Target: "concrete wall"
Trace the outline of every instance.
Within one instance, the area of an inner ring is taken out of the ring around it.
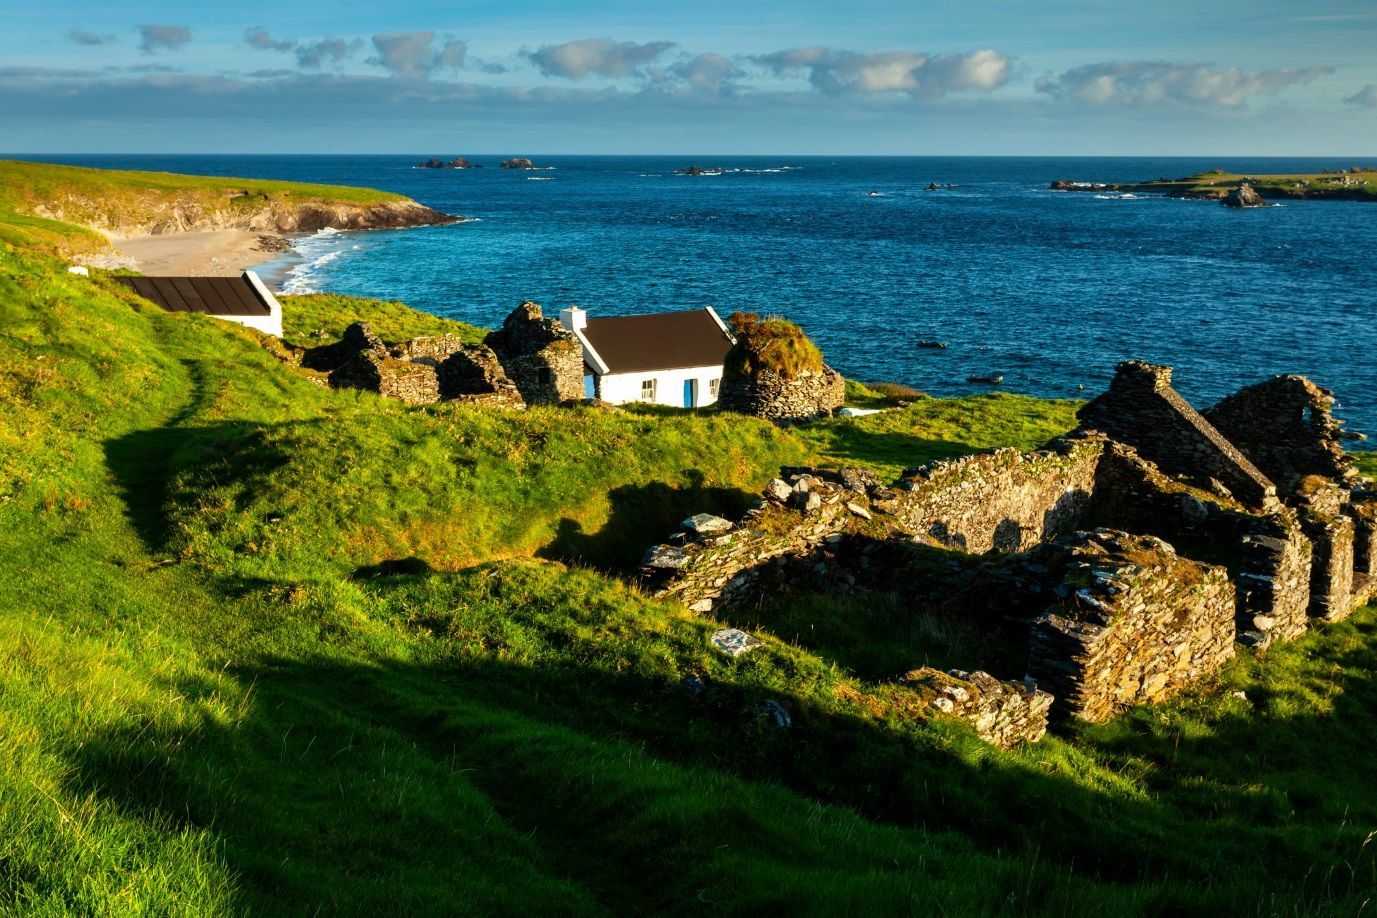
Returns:
[[[642,401],[641,388],[643,380],[654,378],[657,384],[657,396],[653,403],[675,407],[684,407],[684,385],[686,380],[694,380],[697,384],[697,401],[693,407],[705,407],[716,403],[717,397],[712,392],[711,382],[721,380],[723,366],[718,365],[681,369],[650,371],[635,373],[606,374],[597,378],[597,397],[614,404],[622,404]]]

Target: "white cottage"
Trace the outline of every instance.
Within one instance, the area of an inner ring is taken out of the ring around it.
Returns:
[[[237,323],[279,337],[283,334],[282,308],[278,300],[254,272],[246,271],[239,277],[182,277],[118,276],[114,278],[163,309],[174,312],[194,312]]]
[[[574,307],[560,311],[561,323],[578,337],[583,347],[585,366],[585,394],[616,404],[643,402],[686,408],[704,407],[716,403],[726,355],[735,342],[725,324],[712,308],[624,317],[589,317],[584,309]]]

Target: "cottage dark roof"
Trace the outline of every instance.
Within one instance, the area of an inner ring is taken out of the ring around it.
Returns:
[[[698,310],[633,316],[588,318],[583,333],[612,373],[620,373],[689,368],[722,364],[733,343],[708,309]]]
[[[174,312],[193,312],[224,316],[268,316],[272,311],[247,277],[162,277],[120,276],[115,279],[166,310]]]

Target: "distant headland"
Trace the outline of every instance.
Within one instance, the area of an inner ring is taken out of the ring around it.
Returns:
[[[1115,183],[1091,182],[1063,179],[1051,182],[1050,188],[1060,191],[1072,191],[1150,193],[1182,198],[1216,200],[1234,206],[1262,206],[1269,199],[1301,199],[1377,201],[1377,167],[1356,165],[1349,168],[1312,173],[1244,175],[1217,169],[1182,178],[1159,178],[1137,183]]]

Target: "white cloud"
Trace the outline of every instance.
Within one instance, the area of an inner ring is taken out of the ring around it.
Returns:
[[[446,40],[437,49],[433,30],[417,32],[380,34],[372,36],[372,42],[378,54],[367,62],[380,66],[396,76],[412,79],[424,79],[439,68],[457,69],[463,66],[467,53],[467,43],[460,41]]]
[[[68,39],[80,45],[93,46],[112,44],[117,41],[115,36],[107,34],[97,34],[74,28],[65,33]]]
[[[731,60],[719,54],[708,52],[679,62],[668,68],[668,75],[682,81],[696,89],[717,93],[731,87],[743,74]]]
[[[335,38],[326,38],[315,42],[297,46],[295,51],[299,66],[308,69],[320,69],[325,63],[337,64],[354,54],[363,44],[357,38],[351,41]]]
[[[189,27],[176,25],[155,25],[145,24],[137,27],[141,37],[140,49],[145,54],[152,54],[160,50],[175,50],[187,44],[192,38],[192,33]]]
[[[1152,61],[1125,61],[1090,64],[1071,69],[1058,76],[1044,75],[1034,84],[1037,91],[1082,104],[1116,106],[1151,106],[1164,105],[1238,107],[1244,105],[1251,96],[1271,96],[1291,87],[1307,83],[1333,72],[1333,68],[1325,66],[1296,69],[1242,70],[1237,68],[1219,69],[1207,64]]]
[[[1377,108],[1377,84],[1367,84],[1362,89],[1350,96],[1345,97],[1344,101],[1347,103],[1369,108]]]
[[[264,27],[253,27],[245,31],[244,40],[249,47],[260,50],[287,51],[292,49],[296,45],[294,40],[275,40]]]
[[[577,80],[592,76],[621,77],[641,75],[641,68],[650,63],[674,46],[673,42],[664,41],[644,43],[618,42],[608,38],[590,38],[557,45],[549,45],[527,53],[527,57],[547,76]]]
[[[1012,75],[1012,57],[990,50],[938,55],[909,51],[856,52],[824,47],[814,47],[782,51],[755,57],[756,62],[778,76],[804,75],[817,91],[832,95],[887,93],[901,93],[916,97],[934,98],[955,92],[972,91],[989,92],[1007,83]]]

